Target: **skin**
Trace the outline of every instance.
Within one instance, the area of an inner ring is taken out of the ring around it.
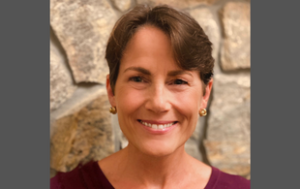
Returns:
[[[200,188],[204,188],[208,181],[211,173],[211,167],[210,167],[188,155],[184,149],[184,145],[195,129],[199,114],[199,111],[206,107],[211,91],[213,80],[211,80],[205,88],[199,76],[198,71],[188,71],[180,69],[176,64],[174,57],[170,40],[168,36],[160,30],[152,26],[143,26],[134,34],[133,38],[129,41],[122,57],[117,81],[115,87],[115,95],[113,95],[108,76],[106,85],[109,99],[112,106],[116,107],[120,126],[129,143],[127,147],[120,151],[100,161],[99,165],[109,181],[116,188]],[[138,120],[158,122],[163,121],[176,123],[168,132],[161,134],[154,134],[145,129]],[[203,97],[203,89],[207,90]]]

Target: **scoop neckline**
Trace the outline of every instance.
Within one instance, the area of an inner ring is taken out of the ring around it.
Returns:
[[[205,186],[204,189],[213,189],[215,186],[219,178],[220,173],[219,169],[216,168],[212,166],[210,166],[212,170],[208,181]],[[105,183],[100,183],[107,189],[114,189],[114,188],[105,175],[102,170],[100,166],[96,160],[94,163],[97,168],[99,175],[100,176],[104,179],[102,181]]]
[[[100,176],[103,178],[102,181],[105,182],[100,184],[104,186],[102,187],[105,187],[105,189],[114,189],[114,188],[109,181],[103,172],[100,166],[96,160],[94,163],[97,168],[99,175]]]

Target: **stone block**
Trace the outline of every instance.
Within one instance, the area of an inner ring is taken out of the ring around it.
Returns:
[[[244,176],[250,173],[250,73],[226,74],[219,73],[214,76],[213,97],[208,114],[208,121],[207,136],[204,145],[207,152],[207,157],[211,164],[227,172]]]
[[[131,7],[132,1],[133,0],[113,0],[114,5],[118,8],[118,10],[122,11],[122,12],[126,11]]]
[[[209,5],[216,3],[216,2],[220,0],[179,0],[181,1],[177,0],[137,0],[137,3],[140,4],[149,4],[154,6],[158,5],[165,4],[172,6],[176,8],[183,9],[190,7],[194,7],[202,4]]]
[[[203,7],[204,8],[199,8],[191,9],[189,12],[192,17],[196,20],[203,29],[206,34],[211,42],[213,43],[213,53],[212,53],[215,60],[217,60],[218,52],[219,52],[220,36],[220,29],[217,23],[216,19],[213,14],[211,10]]]
[[[67,60],[62,48],[61,47],[58,41],[52,31],[50,33],[50,111],[52,111],[56,109],[57,108],[69,98],[71,97],[77,87],[76,86],[74,82],[70,71],[67,66]]]
[[[215,140],[217,141],[204,141],[209,159],[210,163],[214,166],[219,168],[221,170],[230,174],[241,175],[239,176],[248,177],[249,174],[250,176],[250,158],[249,156],[250,152],[249,143],[246,141],[235,141],[237,142],[229,141],[219,141]]]
[[[227,71],[250,68],[250,3],[246,2],[228,2],[223,8],[220,13],[221,18],[223,26],[224,39],[223,44],[221,50],[221,65],[223,70]]]
[[[67,54],[68,62],[70,66],[76,83],[85,82],[105,83],[106,76],[108,72],[108,67],[105,58],[105,50],[107,41],[113,26],[117,19],[117,15],[110,4],[107,0],[90,0],[82,1],[78,0],[70,1],[50,0],[50,23],[58,38]]]
[[[115,152],[114,142],[113,127],[112,127],[110,114],[108,110],[110,107],[106,93],[102,93],[102,94],[93,99],[79,110],[71,114],[57,119],[51,126],[51,144],[50,151],[51,149],[50,167],[56,171],[68,172],[77,166],[80,162],[85,163],[91,160],[99,160]]]

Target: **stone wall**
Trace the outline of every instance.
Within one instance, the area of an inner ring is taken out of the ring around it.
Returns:
[[[138,3],[148,3],[154,5],[163,3],[171,5],[188,13],[201,25],[214,45],[213,56],[215,58],[214,83],[207,116],[199,120],[195,131],[185,146],[187,152],[196,158],[229,173],[238,174],[250,179],[250,0],[131,0],[90,0],[82,1],[78,0],[68,1],[50,0],[50,23],[51,27],[50,46],[50,125],[51,157],[50,168],[52,177],[58,171],[66,172],[71,170],[81,162],[85,163],[90,160],[99,160],[127,146],[127,141],[118,126],[117,116],[109,114],[108,110],[110,106],[107,97],[105,87],[105,77],[108,72],[108,67],[104,58],[105,45],[111,30],[116,20],[123,14]]]

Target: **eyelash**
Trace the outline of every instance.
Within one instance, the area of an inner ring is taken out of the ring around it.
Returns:
[[[185,85],[189,83],[181,79],[177,79],[175,80],[174,80],[174,84],[177,85]],[[181,83],[182,84],[177,84],[175,83],[176,81],[180,81]]]
[[[139,82],[137,83],[144,81],[145,81],[142,77],[138,76],[136,76],[129,78],[130,81]],[[137,81],[138,78],[140,81]]]
[[[145,79],[139,76],[135,76],[130,78],[129,79],[129,80],[135,82],[140,83],[141,82],[145,82]],[[189,83],[181,79],[174,79],[176,80],[172,81],[172,84],[177,85],[185,85]],[[179,81],[181,83],[175,83]]]

